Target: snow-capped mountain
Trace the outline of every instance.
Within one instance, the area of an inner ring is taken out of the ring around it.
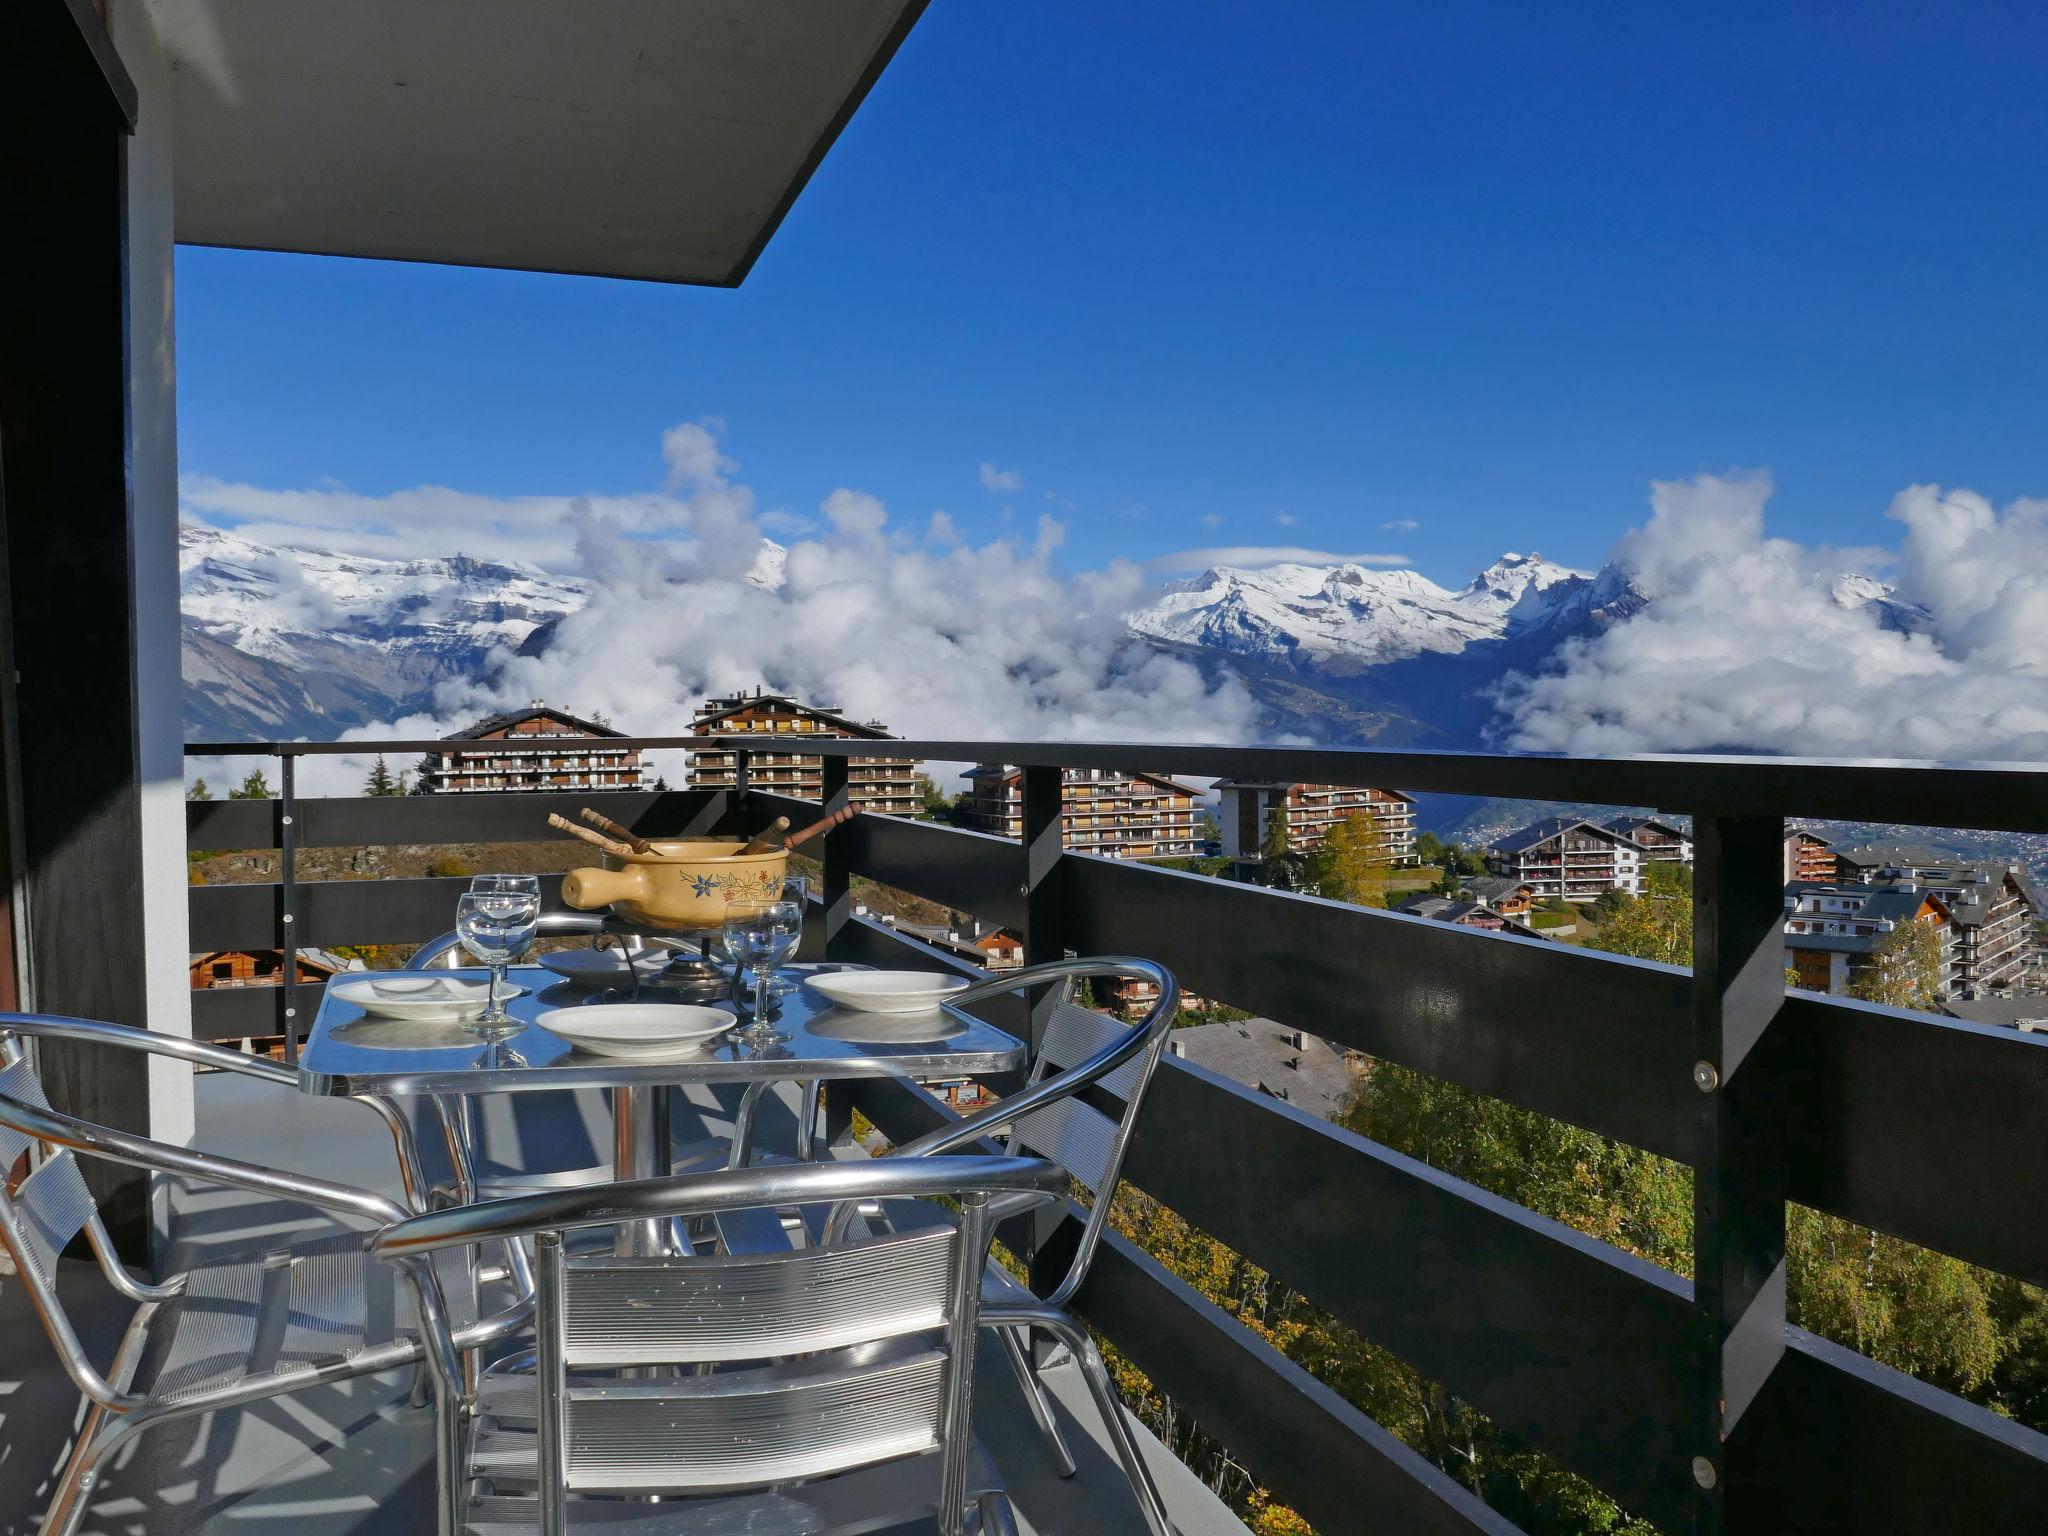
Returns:
[[[1481,642],[1501,640],[1582,618],[1603,577],[1544,561],[1540,555],[1507,553],[1455,592],[1409,569],[1379,570],[1349,564],[1327,567],[1284,564],[1255,570],[1214,566],[1193,579],[1168,583],[1155,603],[1129,616],[1133,631],[1161,640],[1346,673],[1430,654],[1456,655]]]
[[[588,595],[583,581],[550,575],[532,566],[455,556],[404,561],[255,544],[225,532],[186,524],[180,534],[181,602],[186,620],[242,652],[296,666],[329,666],[341,660],[376,675],[399,656],[468,655],[522,642],[539,624],[581,606]]]
[[[524,564],[457,555],[401,561],[258,543],[215,529],[185,523],[179,532],[187,739],[322,737],[426,709],[436,685],[450,678],[486,678],[506,655],[544,650],[557,623],[589,600],[589,583]],[[747,579],[768,589],[781,586],[785,550],[766,540]]]
[[[315,735],[402,714],[424,702],[434,685],[449,677],[481,675],[495,652],[520,645],[538,628],[583,605],[586,584],[525,565],[455,556],[402,561],[258,544],[225,532],[187,524],[180,528],[181,599],[186,629],[184,664],[188,734]]]

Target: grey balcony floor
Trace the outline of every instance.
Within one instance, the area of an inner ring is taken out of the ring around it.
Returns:
[[[237,1531],[294,1536],[394,1535],[432,1530],[431,1409],[410,1410],[397,1378],[371,1378],[192,1420],[143,1435],[108,1473],[81,1529],[82,1536],[176,1536]],[[1071,1482],[1058,1479],[1013,1380],[996,1355],[985,1350],[977,1383],[977,1427],[1003,1471],[1024,1529],[1033,1536],[1119,1536],[1143,1527],[1072,1366],[1056,1364],[1046,1372],[1081,1470]],[[362,1107],[283,1094],[245,1079],[201,1077],[198,1145],[218,1153],[397,1192],[388,1136]],[[0,1277],[0,1536],[34,1533],[80,1406],[17,1282]],[[175,1268],[210,1249],[245,1248],[321,1230],[328,1218],[297,1208],[221,1190],[174,1191]],[[529,1167],[566,1167],[596,1160],[603,1138],[602,1103],[548,1096],[494,1102],[486,1129],[493,1147],[515,1146]],[[1243,1536],[1244,1528],[1193,1475],[1140,1428],[1149,1459],[1182,1536]],[[96,1360],[108,1359],[126,1313],[89,1261],[65,1260],[61,1284]],[[794,1122],[787,1106],[761,1120],[764,1145],[784,1143]],[[708,1095],[692,1103],[707,1134],[726,1124],[726,1108]]]

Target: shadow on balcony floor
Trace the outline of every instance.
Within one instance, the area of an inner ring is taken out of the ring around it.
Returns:
[[[177,1424],[141,1437],[107,1474],[80,1536],[182,1536],[235,1531],[261,1536],[395,1536],[432,1530],[431,1411],[406,1408],[403,1380],[375,1377]],[[1009,1373],[993,1350],[984,1350],[978,1381],[977,1423],[1010,1484],[1023,1527],[1030,1536],[1119,1536],[1142,1527],[1072,1366],[1054,1366],[1047,1372],[1081,1470],[1071,1482],[1058,1479]],[[291,1098],[242,1081],[209,1076],[201,1080],[199,1142],[210,1150],[384,1188],[396,1187],[388,1140],[376,1120],[356,1105]],[[17,1282],[0,1278],[0,1536],[34,1533],[79,1406]],[[305,1235],[326,1218],[245,1195],[210,1190],[177,1193],[174,1228],[180,1257]],[[493,1104],[493,1142],[523,1167],[567,1167],[595,1159],[605,1108],[596,1097],[549,1096],[546,1114],[537,1095],[515,1117]],[[1243,1536],[1244,1527],[1173,1456],[1139,1431],[1182,1536]],[[88,1262],[66,1261],[60,1283],[96,1359],[108,1359],[126,1313]],[[722,1129],[728,1105],[708,1099],[692,1105],[699,1123],[677,1127],[679,1141]],[[794,1121],[787,1105],[761,1122],[766,1146],[785,1141]]]

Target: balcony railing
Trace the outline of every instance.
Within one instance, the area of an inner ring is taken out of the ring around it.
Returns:
[[[1782,817],[1916,823],[1934,806],[1966,806],[1981,829],[2048,832],[2044,775],[2023,770],[1717,759],[1582,760],[1286,749],[824,740],[823,802],[797,802],[750,786],[744,737],[723,740],[740,755],[732,789],[434,799],[298,799],[293,766],[308,753],[424,750],[439,743],[193,747],[280,757],[285,799],[190,805],[192,847],[282,849],[279,883],[193,889],[192,949],[282,948],[285,985],[195,994],[195,1022],[210,1037],[302,1031],[319,988],[292,980],[296,945],[415,942],[447,928],[463,879],[298,883],[294,856],[306,846],[528,840],[550,810],[589,804],[649,835],[741,833],[845,803],[849,761],[877,752],[1022,767],[1022,841],[881,816],[855,818],[823,838],[822,910],[806,937],[831,957],[960,972],[966,963],[855,913],[849,880],[860,874],[1017,930],[1031,962],[1070,952],[1145,954],[1171,967],[1190,991],[1687,1164],[1695,1171],[1694,1283],[1178,1058],[1165,1059],[1130,1150],[1129,1178],[1184,1219],[1666,1531],[2035,1532],[2048,1505],[2048,1438],[1785,1323],[1785,1203],[1793,1200],[2037,1285],[2048,1285],[2047,1038],[1784,990]],[[1256,781],[1363,782],[1423,791],[1661,807],[1693,816],[1697,898],[1694,972],[1063,850],[1061,768],[1134,768]],[[1091,1323],[1318,1532],[1510,1530],[1472,1495],[1133,1245],[1113,1236],[1078,1304]],[[901,1140],[952,1113],[911,1084],[874,1081],[834,1104]],[[1056,1262],[1072,1221],[1019,1239],[1033,1263]],[[1030,1033],[1036,1020],[1021,1004],[1002,1021]],[[702,745],[702,738],[655,738],[615,746]]]

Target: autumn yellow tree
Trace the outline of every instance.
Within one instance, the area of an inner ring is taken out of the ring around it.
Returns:
[[[1312,860],[1311,875],[1314,887],[1322,896],[1360,906],[1387,907],[1393,857],[1386,833],[1376,817],[1362,810],[1329,827],[1322,846]]]
[[[1915,920],[1897,924],[1874,944],[1868,963],[1850,986],[1850,995],[1860,1000],[1920,1011],[1937,1011],[1942,996],[1940,928],[1930,922]]]

